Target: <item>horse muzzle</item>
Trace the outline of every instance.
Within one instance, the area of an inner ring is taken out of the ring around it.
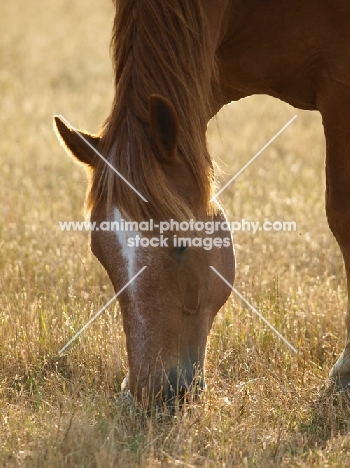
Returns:
[[[148,379],[147,384],[139,382],[135,385],[130,385],[129,374],[125,377],[121,387],[123,395],[129,394],[129,399],[134,399],[148,408],[153,404],[157,406],[164,403],[173,414],[176,407],[181,408],[187,402],[193,401],[198,398],[205,388],[204,372],[195,368],[192,364],[187,366],[178,366],[171,368],[167,375],[163,372],[163,376],[158,376],[158,378]]]

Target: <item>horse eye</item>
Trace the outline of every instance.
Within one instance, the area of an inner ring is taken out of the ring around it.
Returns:
[[[179,257],[187,248],[187,247],[188,246],[184,245],[182,246],[181,246],[177,248],[177,253]]]

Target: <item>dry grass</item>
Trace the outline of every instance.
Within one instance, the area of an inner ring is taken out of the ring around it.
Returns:
[[[297,358],[254,316],[232,297],[217,317],[210,341],[207,368],[208,391],[203,400],[181,415],[161,421],[136,414],[118,400],[120,384],[126,371],[126,356],[119,309],[111,307],[62,358],[56,352],[113,293],[107,276],[89,251],[87,233],[60,233],[57,221],[80,220],[86,182],[84,171],[63,154],[52,131],[52,114],[60,112],[76,125],[95,131],[107,115],[112,99],[112,79],[108,48],[112,17],[112,4],[93,0],[43,2],[15,0],[2,4],[0,48],[1,155],[0,296],[0,466],[56,467],[161,466],[338,467],[350,464],[350,442],[347,434],[350,418],[346,402],[324,391],[324,381],[344,342],[345,285],[341,255],[327,227],[324,210],[324,143],[320,115],[298,111],[298,120],[227,189],[221,199],[231,220],[296,220],[296,233],[237,233],[235,237],[238,265],[236,287],[300,350]],[[210,126],[208,136],[211,152],[223,171],[221,182],[229,179],[296,111],[289,106],[266,97],[254,97],[227,107]]]

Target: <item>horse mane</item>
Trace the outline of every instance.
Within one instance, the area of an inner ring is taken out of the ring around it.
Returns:
[[[196,217],[188,203],[170,187],[155,154],[150,139],[149,96],[153,94],[162,95],[174,105],[179,121],[179,139],[178,148],[195,176],[203,206],[207,213],[215,211],[210,199],[212,195],[214,178],[211,158],[207,152],[205,134],[207,123],[211,115],[211,96],[212,82],[216,76],[215,55],[211,45],[207,22],[200,0],[115,0],[116,11],[111,46],[115,77],[115,95],[111,112],[102,129],[99,149],[113,166],[147,199],[148,203],[144,202],[98,157],[91,179],[86,206],[90,212],[101,202],[105,202],[108,210],[114,202],[125,216],[129,214],[134,220],[155,219],[188,219]]]

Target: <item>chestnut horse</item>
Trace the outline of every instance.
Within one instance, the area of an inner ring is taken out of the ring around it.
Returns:
[[[242,1],[236,0],[117,0],[112,46],[115,75],[115,97],[110,115],[99,135],[83,134],[90,146],[56,117],[55,122],[58,135],[70,153],[90,169],[90,184],[87,196],[87,207],[93,221],[125,219],[134,220],[224,220],[224,213],[220,207],[210,201],[213,187],[213,168],[206,146],[206,129],[208,121],[226,104],[252,94],[267,94],[279,98],[300,109],[319,110],[322,115],[327,147],[326,164],[326,208],[329,225],[341,248],[350,284],[350,147],[349,141],[350,119],[350,5],[347,1],[293,0]],[[127,344],[129,366],[128,383],[131,393],[139,399],[151,393],[166,399],[190,387],[196,371],[199,375],[198,386],[202,388],[207,337],[215,315],[231,291],[208,267],[212,264],[232,285],[234,277],[234,259],[232,246],[206,250],[189,247],[129,248],[126,233],[94,231],[90,247],[106,269],[117,292],[143,265],[149,266],[119,298]],[[348,335],[347,346],[330,374],[345,387],[350,381],[350,313],[346,320]],[[146,204],[91,148],[97,148],[118,172],[148,200]]]

